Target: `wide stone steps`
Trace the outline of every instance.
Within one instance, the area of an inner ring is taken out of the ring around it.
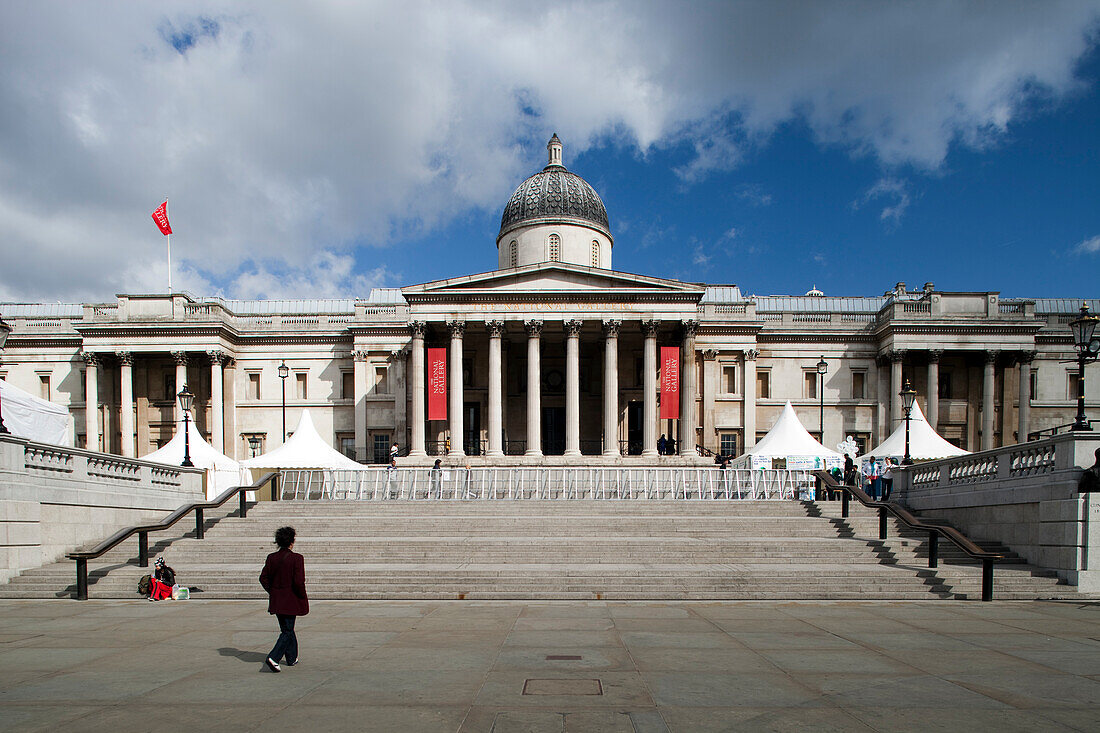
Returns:
[[[980,597],[981,567],[945,541],[940,543],[940,568],[927,569],[927,537],[888,521],[889,540],[878,540],[878,516],[853,505],[851,518],[840,519],[838,503],[693,501],[523,501],[507,502],[264,502],[252,507],[246,520],[231,516],[207,517],[205,540],[196,540],[188,522],[150,537],[151,554],[162,554],[177,571],[180,582],[196,589],[195,598],[264,599],[257,577],[276,527],[290,523],[299,533],[295,549],[305,554],[310,596],[315,599],[808,599],[927,599]],[[151,569],[136,567],[136,539],[89,563],[91,598],[135,598],[138,578]],[[996,598],[1073,597],[1073,590],[1047,573],[1018,562],[1000,565],[995,574]],[[0,588],[0,598],[68,597],[74,590],[75,563],[65,561],[27,572]]]

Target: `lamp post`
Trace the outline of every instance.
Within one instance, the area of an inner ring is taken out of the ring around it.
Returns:
[[[0,318],[0,350],[3,350],[7,338],[13,328]],[[0,434],[9,433],[9,430],[4,425],[2,417],[2,404],[0,404]]]
[[[286,442],[286,391],[285,389],[286,381],[289,375],[289,370],[284,359],[278,368],[278,376],[280,377],[282,385],[282,431],[280,443]]]
[[[905,450],[902,465],[911,465],[913,462],[910,453],[910,419],[912,409],[916,395],[916,391],[912,389],[909,380],[905,380],[903,389],[900,393],[905,419]]]
[[[189,388],[185,385],[181,391],[177,395],[184,417],[185,449],[184,457],[181,466],[186,467],[193,467],[189,452],[189,413],[194,401],[194,394],[190,392]]]
[[[1100,318],[1090,314],[1087,303],[1082,303],[1078,318],[1069,324],[1072,333],[1077,354],[1078,368],[1078,379],[1077,414],[1071,430],[1076,431],[1088,431],[1092,429],[1085,415],[1084,409],[1085,399],[1085,366],[1087,362],[1095,361],[1100,353],[1100,339],[1096,335],[1096,328]]]
[[[251,450],[251,457],[256,457],[258,453],[261,444],[261,440],[259,436],[253,435],[248,437],[248,443]]]
[[[822,355],[816,366],[816,369],[819,376],[819,397],[820,401],[819,422],[822,444],[824,444],[824,410],[823,405],[824,397],[823,393],[824,381],[824,377],[828,370],[828,365]]]

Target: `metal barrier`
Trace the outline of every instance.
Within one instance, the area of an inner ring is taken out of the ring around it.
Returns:
[[[604,499],[723,500],[810,500],[814,498],[815,479],[811,471],[771,469],[763,470],[674,467],[538,467],[409,468],[387,468],[365,467],[359,470],[282,470],[281,497],[290,500],[406,501],[437,500]]]

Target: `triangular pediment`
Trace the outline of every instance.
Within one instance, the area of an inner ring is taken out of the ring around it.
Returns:
[[[505,296],[511,293],[607,293],[611,291],[622,293],[642,293],[680,297],[695,295],[701,297],[705,290],[704,286],[680,281],[559,263],[539,263],[532,265],[436,281],[403,288],[402,293],[406,298],[452,296],[458,298],[475,294],[487,295],[495,293]]]

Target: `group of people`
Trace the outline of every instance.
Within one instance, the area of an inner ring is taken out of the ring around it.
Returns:
[[[662,433],[657,442],[657,450],[660,455],[676,455],[676,440],[670,436],[666,440],[666,436]]]
[[[855,461],[848,453],[844,454],[843,482],[849,486],[861,486],[860,475],[863,479],[861,487],[872,499],[885,501],[889,499],[892,488],[893,468],[898,465],[897,460],[891,457],[880,458],[868,457],[863,460],[860,471],[857,471]]]

